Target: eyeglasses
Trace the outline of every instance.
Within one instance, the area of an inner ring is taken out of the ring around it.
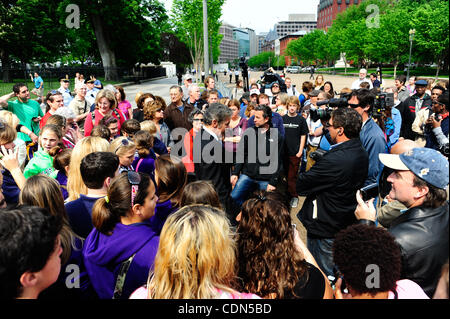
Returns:
[[[193,119],[193,121],[198,121],[203,122],[203,119]]]
[[[271,86],[274,88],[275,87],[280,88],[278,87],[280,86],[276,85]]]
[[[433,101],[432,104],[433,105],[445,106],[445,104],[437,101]]]
[[[332,126],[332,123],[331,125],[328,121],[325,125],[325,128],[328,128]]]
[[[348,107],[349,106],[352,108],[357,108],[361,106],[358,104],[354,104],[348,103]]]
[[[138,185],[139,185],[141,181],[141,177],[140,174],[134,171],[128,171],[127,174],[129,183],[130,183],[132,187],[131,190],[131,206],[135,205],[134,204],[134,200],[137,194],[138,189]]]

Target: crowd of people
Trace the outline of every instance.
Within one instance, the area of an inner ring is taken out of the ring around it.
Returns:
[[[331,81],[319,74],[314,81],[304,81],[298,91],[291,78],[276,76],[268,84],[251,78],[247,87],[236,77],[236,87],[229,97],[216,90],[216,77],[204,76],[204,87],[194,83],[192,74],[183,75],[181,84],[170,87],[170,103],[149,92],[139,92],[135,97],[136,107],[134,111],[121,86],[101,85],[94,77],[87,81],[77,73],[74,93],[69,90],[69,77],[61,78],[61,88],[44,94],[42,82],[35,73],[35,95],[44,97],[45,111],[31,97],[26,83],[17,83],[10,94],[0,97],[0,163],[2,167],[0,201],[0,298],[81,299],[175,299],[179,298],[298,299],[365,298],[372,299],[448,298],[448,121],[448,81],[433,83],[421,79],[397,77],[393,87],[384,87],[375,74],[366,79],[367,71],[362,68],[352,87],[336,92]],[[304,198],[297,216],[307,231],[306,242],[301,238],[290,212],[300,205],[299,198]]]

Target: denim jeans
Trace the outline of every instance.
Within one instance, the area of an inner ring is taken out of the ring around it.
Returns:
[[[244,174],[241,174],[234,188],[231,193],[231,196],[237,205],[241,206],[248,198],[251,193],[257,189],[261,190],[265,190],[270,182],[266,181],[259,181],[251,178]]]
[[[307,237],[307,247],[315,259],[320,268],[325,274],[327,276],[334,276],[333,270],[334,266],[332,248],[334,240],[333,238],[324,238],[320,239]]]

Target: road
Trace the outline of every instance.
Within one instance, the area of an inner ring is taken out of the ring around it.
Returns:
[[[134,109],[136,106],[135,97],[138,92],[149,93],[160,96],[164,98],[167,104],[171,103],[170,102],[169,90],[172,85],[176,85],[178,84],[176,76],[172,78],[168,78],[162,79],[146,82],[140,84],[125,86],[124,89],[126,96],[126,98],[132,105]]]

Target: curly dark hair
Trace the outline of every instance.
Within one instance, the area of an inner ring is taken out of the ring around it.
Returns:
[[[343,276],[347,285],[350,287],[353,293],[359,295],[365,293],[369,293],[374,295],[380,292],[394,291],[396,287],[396,281],[400,279],[401,271],[401,251],[393,236],[389,232],[384,229],[366,225],[360,225],[356,224],[348,227],[337,234],[334,241],[333,248],[333,256],[335,264]],[[380,278],[378,287],[369,288],[366,283],[367,277],[371,273],[367,271],[369,265],[375,265],[379,267]]]
[[[297,249],[294,242],[294,234],[289,210],[283,202],[280,195],[274,192],[258,191],[242,205],[240,222],[237,231],[238,259],[238,274],[241,284],[240,289],[246,292],[254,293],[264,297],[270,297],[283,298],[286,294],[297,298],[294,289],[304,277],[304,284],[308,282],[309,274],[307,266],[303,256]]]

